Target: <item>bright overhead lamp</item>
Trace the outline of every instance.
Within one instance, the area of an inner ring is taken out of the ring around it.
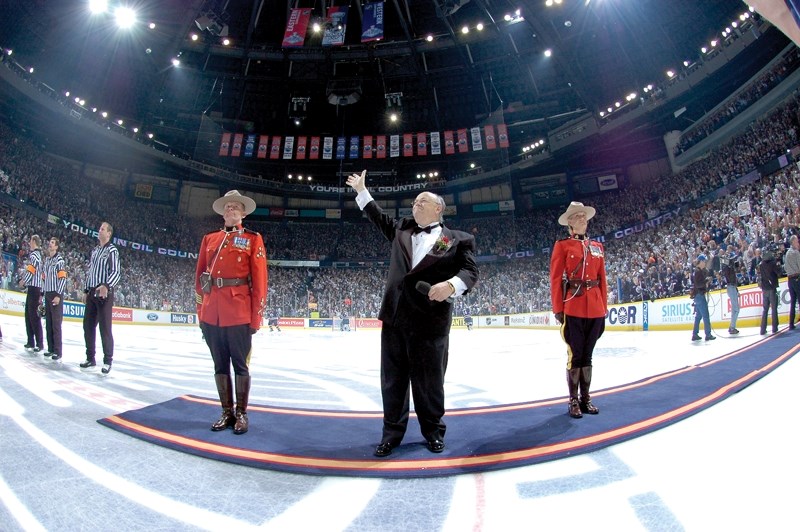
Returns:
[[[115,10],[114,14],[118,27],[123,29],[127,29],[133,26],[136,22],[136,14],[134,10],[130,8],[124,6],[120,6]]]

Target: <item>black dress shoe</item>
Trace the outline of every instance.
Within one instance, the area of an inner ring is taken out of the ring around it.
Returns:
[[[62,357],[62,355],[58,353],[53,353],[51,357],[52,360],[55,361],[60,360]]]
[[[377,457],[385,457],[391,455],[392,451],[395,446],[391,443],[387,442],[383,442],[378,445],[373,453]]]
[[[80,368],[86,369],[87,368],[93,367],[97,366],[95,361],[88,360],[84,362],[79,364]]]
[[[427,446],[430,452],[436,453],[440,453],[445,449],[445,444],[443,440],[437,439],[427,441]]]

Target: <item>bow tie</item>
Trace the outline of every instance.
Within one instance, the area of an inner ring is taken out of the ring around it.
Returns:
[[[420,233],[423,232],[430,234],[433,228],[439,227],[442,224],[436,223],[423,228],[418,226],[413,229],[413,232],[415,235]]]

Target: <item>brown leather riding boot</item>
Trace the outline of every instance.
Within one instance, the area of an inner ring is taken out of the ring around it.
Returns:
[[[592,366],[588,366],[580,368],[580,380],[579,384],[580,390],[580,400],[579,404],[581,412],[594,415],[595,414],[599,414],[599,409],[592,404],[589,392],[592,376]]]
[[[579,404],[578,393],[578,389],[580,377],[580,368],[567,369],[567,380],[569,392],[569,405],[568,412],[571,417],[576,418],[581,418],[582,416],[581,410]]]
[[[248,423],[247,410],[251,380],[249,375],[243,376],[235,375],[236,393],[236,400],[235,417],[234,434],[245,434],[248,430]]]
[[[222,412],[221,416],[211,427],[211,431],[220,431],[230,427],[234,426],[235,420],[233,413],[233,401],[231,376],[223,374],[215,374],[215,380],[222,407]]]

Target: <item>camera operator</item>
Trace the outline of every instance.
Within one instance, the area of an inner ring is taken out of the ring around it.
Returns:
[[[740,310],[738,285],[737,278],[737,271],[741,264],[734,245],[730,244],[727,248],[727,253],[720,255],[720,274],[726,285],[727,293],[731,308],[731,314],[728,332],[732,335],[740,333],[736,326],[737,321]]]
[[[762,250],[762,260],[759,266],[760,281],[759,284],[762,290],[762,295],[763,305],[760,334],[765,335],[766,331],[768,311],[771,309],[772,315],[772,332],[776,333],[778,329],[778,287],[779,269],[775,255],[776,250],[774,245],[770,244]]]
[[[692,277],[693,281],[693,285],[689,295],[694,299],[695,313],[695,317],[693,329],[692,341],[698,341],[702,338],[699,335],[699,324],[702,319],[704,323],[705,340],[709,341],[717,339],[711,333],[711,324],[707,301],[706,297],[713,278],[709,271],[706,269],[707,257],[704,253],[697,256],[697,264]]]

